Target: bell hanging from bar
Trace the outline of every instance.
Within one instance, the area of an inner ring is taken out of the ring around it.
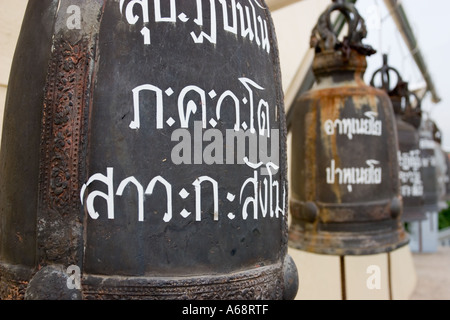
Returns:
[[[448,170],[447,165],[448,158],[446,154],[443,150],[441,145],[442,139],[442,135],[437,125],[434,121],[430,121],[432,122],[432,127],[433,139],[435,143],[436,169],[437,180],[438,186],[437,185],[438,199],[438,212],[439,212],[448,208],[447,202],[446,201],[447,185],[449,178],[449,174]]]
[[[435,212],[439,199],[437,187],[436,157],[435,143],[436,137],[436,125],[429,119],[424,118],[422,112],[420,99],[415,95],[411,95],[416,99],[415,103],[412,103],[411,98],[408,102],[404,113],[402,119],[413,126],[419,133],[419,145],[421,150],[422,166],[422,177],[424,189],[424,210],[426,213]]]
[[[403,210],[402,219],[406,222],[421,220],[426,219],[426,212],[424,208],[424,190],[421,166],[422,168],[421,152],[419,142],[419,134],[416,128],[411,124],[403,120],[406,109],[412,109],[411,105],[410,97],[413,93],[408,90],[408,83],[403,80],[398,70],[388,65],[387,60],[387,55],[383,54],[383,66],[374,72],[370,84],[375,87],[375,77],[380,73],[381,83],[381,87],[390,97],[395,115],[398,137],[399,176],[400,184],[400,189],[403,201]],[[396,74],[397,83],[392,90],[390,87],[391,81],[391,73]],[[416,102],[420,101],[416,98]]]
[[[13,61],[6,102],[0,161],[0,299],[293,299],[297,291],[297,270],[287,252],[287,202],[286,129],[277,42],[269,10],[262,1],[219,1],[40,0],[29,1]],[[245,28],[237,19],[237,12],[247,12]]]
[[[298,98],[293,106],[291,130],[292,135],[290,212],[292,216],[289,233],[289,245],[294,248],[321,254],[346,255],[361,255],[388,252],[408,243],[408,238],[401,221],[402,203],[399,188],[397,146],[398,141],[394,115],[389,97],[384,91],[366,85],[362,79],[367,65],[366,57],[376,51],[361,42],[366,35],[365,22],[352,4],[340,1],[332,3],[321,16],[311,35],[311,45],[315,50],[313,69],[316,79],[316,86]],[[338,40],[331,27],[330,14],[337,9],[344,15],[348,24],[348,34],[343,41]]]
[[[433,212],[437,212],[439,198],[438,191],[438,178],[436,166],[436,154],[433,130],[433,122],[429,119],[422,118],[421,126],[419,128],[420,143],[422,159],[422,174],[424,185],[424,204],[426,212],[430,213]]]
[[[422,162],[422,175],[424,187],[424,209],[426,213],[426,220],[410,222],[409,226],[410,240],[410,247],[412,252],[426,252],[431,253],[436,251],[438,247],[438,222],[439,200],[439,187],[437,161],[436,146],[433,135],[433,123],[430,119],[422,117],[421,124],[419,128],[420,145]]]

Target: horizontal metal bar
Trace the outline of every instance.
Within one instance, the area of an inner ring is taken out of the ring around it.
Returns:
[[[442,100],[437,93],[436,89],[428,69],[427,65],[419,47],[418,43],[413,32],[410,24],[406,14],[399,0],[384,0],[387,8],[391,15],[409,50],[418,67],[421,72],[424,79],[427,85],[427,90],[432,94],[432,102],[437,103]]]

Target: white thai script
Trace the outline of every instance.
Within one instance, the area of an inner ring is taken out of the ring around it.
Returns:
[[[381,184],[382,180],[382,168],[376,168],[375,165],[378,165],[380,162],[376,160],[367,160],[366,163],[369,167],[354,168],[356,167],[344,168],[336,168],[335,160],[331,160],[330,167],[326,167],[326,178],[327,184],[335,184],[336,182],[341,185],[347,183],[349,192],[352,192],[352,185],[372,185]]]
[[[81,204],[85,205],[89,217],[95,220],[99,218],[101,214],[96,210],[94,205],[96,198],[100,198],[107,202],[106,215],[108,219],[115,219],[115,197],[124,195],[126,189],[134,188],[138,204],[137,221],[144,222],[146,215],[144,203],[146,197],[151,197],[156,187],[165,191],[166,209],[161,219],[168,224],[174,217],[173,206],[174,201],[189,201],[190,195],[194,194],[195,208],[194,220],[198,222],[202,221],[202,215],[211,214],[214,221],[218,221],[222,215],[219,208],[219,203],[224,201],[231,203],[239,201],[241,218],[246,221],[249,217],[256,220],[263,218],[279,218],[284,217],[285,213],[286,186],[281,184],[279,179],[274,178],[273,172],[279,169],[273,162],[253,164],[245,157],[245,164],[253,169],[253,174],[242,183],[236,190],[239,190],[239,194],[234,194],[219,188],[219,182],[210,176],[199,176],[188,186],[179,190],[174,190],[171,183],[160,175],[152,178],[145,188],[134,176],[127,177],[120,182],[118,188],[114,192],[114,168],[108,167],[105,175],[100,173],[93,174],[82,187],[80,193]],[[207,186],[212,190],[213,207],[211,212],[204,212],[201,207],[203,193]],[[87,190],[94,182],[106,185],[106,192],[98,190]],[[183,209],[178,215],[185,220],[193,213]],[[269,174],[264,177],[258,174],[258,169],[263,165]],[[231,220],[235,219],[237,212],[227,212],[226,217]],[[248,211],[251,204],[252,211]]]
[[[178,21],[194,28],[200,27],[202,31],[198,35],[194,30],[189,33],[194,43],[199,44],[206,42],[217,44],[217,29],[222,27],[224,31],[247,39],[269,54],[270,52],[270,43],[266,18],[257,13],[257,9],[262,10],[267,10],[254,0],[248,0],[248,5],[243,6],[240,2],[236,3],[236,0],[218,0],[220,5],[216,5],[216,0],[196,0],[196,17],[192,19],[183,12],[177,13],[176,0],[166,0],[169,6],[169,12],[163,16],[161,5],[161,0],[153,0],[154,14],[154,23],[178,23]],[[148,0],[120,0],[119,5],[120,12],[125,18],[130,25],[134,25],[141,19],[143,26],[141,30],[144,40],[145,45],[151,45],[151,30],[147,27],[150,21],[150,6]],[[209,23],[205,26],[203,17],[204,13],[203,8],[206,8]],[[219,26],[217,16],[222,15],[223,26]]]
[[[407,152],[402,152],[398,151],[399,171],[400,187],[401,195],[405,197],[418,197],[422,196],[424,191],[422,178],[421,175],[422,162],[420,150],[414,149]]]
[[[433,149],[433,151],[435,147],[435,143],[434,141],[430,139],[423,138],[419,140],[419,145],[421,149]]]
[[[269,112],[270,106],[268,101],[257,97],[266,92],[264,88],[254,81],[246,77],[237,78],[243,89],[243,93],[237,94],[230,90],[226,90],[219,95],[214,89],[208,91],[195,85],[186,85],[177,95],[170,86],[164,90],[153,84],[143,84],[132,89],[133,105],[132,109],[134,113],[133,118],[129,125],[130,128],[136,130],[141,127],[140,109],[143,102],[154,101],[155,109],[156,129],[163,129],[166,125],[171,127],[177,124],[182,128],[188,128],[192,116],[200,112],[202,121],[202,128],[215,127],[221,119],[223,112],[233,112],[235,117],[233,129],[236,131],[249,129],[251,133],[258,132],[259,135],[263,135],[270,137],[271,128]],[[178,110],[178,115],[168,115],[165,106],[177,104],[177,108],[170,108],[170,110]],[[249,118],[244,120],[241,114],[241,108],[248,108],[249,114]],[[206,110],[213,107],[215,116],[208,119],[206,117]],[[199,98],[194,100],[193,96]]]
[[[381,136],[382,132],[382,120],[376,120],[377,113],[370,111],[363,113],[368,119],[360,118],[348,118],[332,120],[329,119],[324,122],[324,130],[327,135],[334,135],[336,131],[339,135],[347,135],[348,139],[352,140],[354,135],[364,135]]]

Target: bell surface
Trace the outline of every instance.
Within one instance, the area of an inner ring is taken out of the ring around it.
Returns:
[[[399,170],[400,188],[403,201],[403,209],[402,220],[408,222],[422,220],[426,219],[426,210],[424,206],[424,184],[422,176],[422,158],[421,154],[419,134],[417,130],[409,124],[402,120],[400,115],[396,116],[399,144]]]
[[[447,164],[448,158],[446,154],[443,150],[441,144],[441,134],[437,126],[433,121],[434,133],[434,139],[436,163],[437,186],[438,200],[438,212],[448,209],[448,205],[446,201],[447,189],[447,185],[449,178],[448,174],[448,169]]]
[[[276,37],[269,10],[262,1],[163,1],[93,0],[74,3],[68,0],[29,1],[13,62],[6,101],[0,161],[0,298],[8,299],[292,299],[298,285],[296,268],[287,255],[287,231],[286,126]]]
[[[410,247],[412,252],[426,252],[431,253],[437,251],[439,245],[438,236],[438,218],[440,194],[442,187],[439,182],[439,175],[438,160],[439,156],[436,149],[436,143],[433,138],[433,126],[431,120],[422,118],[421,126],[419,128],[420,144],[422,159],[422,173],[424,188],[424,209],[426,213],[426,220],[420,221],[414,221],[409,224],[409,231],[411,236]]]
[[[403,80],[398,70],[388,65],[388,57],[384,53],[382,67],[374,72],[370,84],[375,87],[375,78],[379,73],[381,80],[381,86],[378,87],[384,90],[390,98],[395,116],[398,138],[399,182],[400,180],[400,193],[402,197],[403,209],[402,220],[408,222],[422,220],[426,219],[426,210],[424,206],[424,187],[422,177],[422,163],[419,134],[417,130],[412,124],[405,121],[404,119],[408,109],[408,116],[412,121],[415,117],[411,110],[420,109],[420,103],[417,98],[418,105],[413,109],[411,103],[410,97],[413,93],[408,90],[408,83]],[[391,74],[395,74],[397,81],[396,85],[391,90]]]
[[[449,153],[445,153],[445,158],[447,170],[447,173],[445,177],[445,181],[446,191],[444,199],[446,202],[450,201],[450,158],[448,154]]]
[[[439,196],[438,187],[438,177],[436,165],[437,163],[436,157],[435,142],[433,138],[432,127],[431,122],[427,119],[422,119],[422,123],[419,129],[420,144],[422,159],[422,174],[424,186],[424,204],[426,212],[438,212],[438,206]]]
[[[390,251],[407,244],[408,238],[401,221],[402,206],[398,177],[397,134],[391,102],[385,92],[364,84],[363,77],[366,67],[366,55],[374,53],[373,49],[360,43],[365,34],[364,22],[351,4],[334,3],[321,16],[311,38],[316,51],[313,67],[317,83],[312,89],[298,98],[293,106],[291,165],[291,187],[290,210],[292,217],[289,232],[289,246],[314,253],[338,255],[358,255],[373,254]],[[336,10],[342,11],[347,18],[352,17],[348,35],[341,44],[327,27],[330,13]]]

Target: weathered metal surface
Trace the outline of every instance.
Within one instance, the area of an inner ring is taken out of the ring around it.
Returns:
[[[424,188],[424,205],[426,212],[433,213],[438,212],[438,203],[439,199],[438,190],[438,178],[436,166],[436,159],[435,142],[433,138],[433,130],[432,123],[427,119],[422,118],[422,122],[419,128],[420,145],[422,160],[422,173]]]
[[[286,130],[276,38],[269,11],[263,2],[258,0],[229,2],[203,1],[155,1],[152,9],[148,1],[91,0],[74,5],[70,0],[53,1],[30,1],[16,51],[7,99],[0,162],[0,226],[1,238],[0,296],[7,298],[159,299],[191,298],[264,299],[292,298],[297,286],[297,271],[287,258],[287,235]],[[81,272],[81,287],[60,292],[68,278],[68,266],[78,267]]]
[[[419,141],[419,134],[417,130],[397,116],[397,124],[399,143],[399,163],[401,190],[404,208],[402,217],[405,222],[421,220],[425,220],[426,216],[424,206],[424,184],[422,175],[423,173],[421,169],[422,165],[421,151]]]
[[[411,93],[408,89],[408,83],[403,80],[399,72],[394,68],[388,65],[387,59],[387,55],[383,55],[383,64],[381,68],[375,71],[370,82],[371,86],[375,86],[376,75],[380,75],[381,83],[380,89],[383,89],[390,97],[395,115],[398,138],[398,148],[399,170],[400,190],[403,202],[403,210],[402,219],[406,222],[422,220],[426,220],[426,211],[424,207],[424,188],[421,169],[422,165],[421,152],[419,142],[419,134],[416,128],[411,124],[403,120],[405,115],[406,110],[409,110],[409,117],[415,118],[412,110],[421,108],[419,104],[413,109],[410,99]],[[391,90],[391,84],[392,74],[395,74],[396,84]]]
[[[448,164],[448,158],[446,154],[443,150],[441,145],[441,141],[442,137],[441,132],[434,121],[430,120],[432,124],[433,139],[435,143],[436,170],[437,180],[438,206],[438,211],[440,211],[449,208],[446,201],[447,195],[447,187],[449,179]]]
[[[320,18],[312,36],[311,43],[317,50],[313,66],[318,85],[299,98],[294,106],[291,127],[292,137],[291,188],[290,211],[292,218],[289,233],[289,245],[296,248],[317,253],[340,255],[362,255],[389,251],[407,243],[408,239],[401,222],[402,203],[399,191],[398,164],[397,151],[397,134],[391,102],[384,91],[366,85],[362,79],[366,66],[366,55],[375,52],[371,47],[363,45],[361,41],[366,35],[365,24],[353,5],[337,2],[330,6]],[[330,29],[330,13],[336,10],[340,11],[348,18],[349,34],[341,43]]]
[[[1,298],[22,299],[34,268],[38,265],[36,250],[37,243],[36,230],[38,195],[41,119],[47,68],[51,53],[49,49],[52,43],[53,25],[47,21],[52,21],[57,8],[57,1],[45,0],[29,2],[25,15],[27,23],[23,24],[18,40],[17,47],[22,53],[16,55],[11,70],[5,106],[0,158],[0,255],[1,259],[0,284],[0,292]],[[27,46],[31,43],[37,43],[32,49]]]
[[[450,157],[448,153],[445,153],[445,158],[447,169],[447,173],[445,181],[446,183],[446,194],[444,198],[445,201],[450,201]]]
[[[445,185],[445,194],[443,198],[444,201],[450,201],[450,155],[447,151],[446,153],[441,147],[443,154],[446,167],[445,174],[443,181]],[[440,145],[441,143],[441,135],[438,135],[439,139],[437,141],[435,137],[435,139]]]

